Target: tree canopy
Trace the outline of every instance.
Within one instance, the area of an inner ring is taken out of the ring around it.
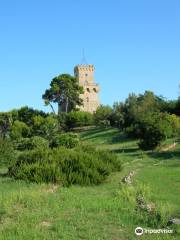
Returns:
[[[50,88],[46,90],[42,97],[44,100],[46,105],[50,105],[54,113],[55,113],[54,109],[53,108],[52,103],[57,103],[58,105],[58,113],[62,112],[63,111],[68,112],[74,109],[78,106],[82,105],[82,99],[80,99],[80,94],[83,93],[83,88],[79,86],[79,85],[76,78],[68,74],[62,74],[58,76],[54,78],[53,78],[50,84]]]

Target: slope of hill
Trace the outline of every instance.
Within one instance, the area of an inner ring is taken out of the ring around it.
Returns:
[[[100,240],[105,239],[137,239],[134,230],[138,225],[144,228],[153,229],[162,228],[167,224],[167,220],[172,217],[180,218],[180,147],[178,143],[175,149],[170,151],[158,153],[147,153],[140,151],[135,140],[130,140],[116,129],[110,128],[95,128],[80,133],[82,140],[101,148],[105,148],[116,153],[123,164],[123,171],[112,174],[103,184],[96,186],[86,187],[74,186],[67,188],[50,184],[38,184],[26,183],[22,181],[15,181],[5,176],[5,169],[1,169],[0,186],[0,239],[4,240],[61,239],[73,240],[76,239]],[[172,234],[144,234],[141,239],[179,239],[178,233]],[[175,232],[179,232],[178,227]]]

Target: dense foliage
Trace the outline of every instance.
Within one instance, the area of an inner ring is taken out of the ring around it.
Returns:
[[[180,135],[180,118],[179,114],[180,98],[176,101],[166,101],[163,97],[159,97],[148,91],[143,94],[136,95],[132,94],[123,102],[116,102],[113,107],[101,105],[94,114],[77,111],[69,111],[75,108],[78,100],[70,97],[70,92],[66,92],[66,88],[64,89],[66,96],[62,97],[52,98],[61,88],[67,76],[64,75],[56,78],[52,81],[51,87],[54,92],[45,92],[55,94],[52,96],[49,95],[49,101],[54,101],[61,105],[68,98],[68,111],[57,115],[53,114],[47,114],[41,111],[26,107],[6,113],[0,113],[0,164],[10,164],[9,172],[12,177],[38,182],[61,182],[66,185],[73,184],[94,184],[102,182],[111,172],[120,169],[121,165],[113,154],[105,151],[98,150],[90,146],[82,145],[77,134],[68,132],[76,128],[93,125],[108,126],[116,127],[125,132],[127,136],[139,139],[139,147],[144,150],[150,150],[154,149],[166,139],[171,137],[178,138]],[[74,79],[67,80],[72,81],[75,87],[76,83]],[[74,90],[72,89],[72,96]]]
[[[80,127],[93,125],[94,121],[93,120],[93,116],[92,114],[88,112],[73,111],[69,113],[66,116],[66,125],[68,129],[71,129],[76,127]]]
[[[80,141],[80,140],[77,134],[70,133],[66,133],[64,134],[60,134],[55,136],[52,140],[50,144],[51,148],[53,148],[63,146],[67,148],[73,148],[79,145]]]
[[[47,149],[49,146],[49,142],[45,138],[38,136],[34,136],[30,138],[21,138],[13,142],[14,149],[20,151],[30,150],[37,149]]]
[[[62,74],[58,76],[54,78],[53,78],[50,84],[50,88],[46,90],[42,97],[44,100],[46,105],[50,105],[54,113],[55,113],[52,103],[57,103],[58,105],[58,113],[60,113],[63,109],[63,111],[68,112],[75,109],[77,105],[82,105],[82,101],[79,96],[83,91],[82,87],[80,87],[78,83],[76,78],[68,74]]]
[[[18,120],[15,120],[10,129],[10,137],[13,139],[18,139],[23,137],[26,138],[24,137],[29,137],[31,133],[31,131],[30,127],[27,126],[27,124]]]
[[[10,163],[16,159],[16,154],[13,147],[12,143],[8,140],[6,140],[0,139],[0,166],[8,166]]]
[[[121,165],[116,156],[110,153],[103,151],[98,151],[94,148],[90,153],[78,148],[74,149],[60,148],[55,148],[53,149],[38,149],[30,151],[26,151],[19,155],[16,161],[13,162],[9,168],[9,175],[14,177],[18,179],[22,179],[27,181],[40,182],[46,182],[61,183],[64,185],[78,184],[82,185],[99,184],[109,175],[112,170],[121,170]]]
[[[129,96],[125,101],[126,102],[115,103],[111,109],[109,106],[100,106],[97,110],[94,116],[97,125],[110,125],[114,127],[118,127],[120,130],[125,132],[129,137],[138,138],[140,141],[139,145],[143,150],[147,150],[156,148],[164,140],[169,137],[177,137],[180,133],[180,117],[178,116],[179,112],[179,104],[180,98],[176,101],[167,101],[162,97],[155,96],[153,92],[147,91],[143,94],[136,95],[131,93]]]
[[[97,125],[104,126],[110,126],[110,121],[112,112],[112,108],[110,106],[106,105],[108,106],[105,106],[102,105],[98,107],[94,115],[94,120]]]

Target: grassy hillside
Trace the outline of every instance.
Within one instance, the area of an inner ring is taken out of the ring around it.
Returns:
[[[7,178],[5,174],[6,169],[1,169],[0,186],[0,239],[7,240],[58,239],[82,239],[95,240],[110,239],[114,240],[119,239],[136,239],[134,229],[138,226],[148,228],[149,218],[146,223],[141,217],[145,217],[135,211],[135,199],[138,191],[145,193],[148,199],[154,203],[157,210],[161,212],[162,222],[166,215],[174,217],[180,217],[180,147],[178,144],[173,151],[161,153],[145,153],[138,149],[136,142],[127,138],[116,129],[109,128],[105,129],[98,128],[81,132],[81,139],[100,148],[105,148],[116,153],[123,164],[123,170],[112,175],[108,178],[106,182],[98,186],[85,187],[73,186],[69,188],[48,184],[31,184]],[[150,235],[145,234],[141,239],[179,239],[178,234],[172,235],[165,234],[161,235],[156,234]],[[132,184],[125,186],[121,184],[121,179],[131,171],[135,171],[132,180]]]

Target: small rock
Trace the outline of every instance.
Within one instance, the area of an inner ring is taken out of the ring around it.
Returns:
[[[133,171],[129,173],[130,174],[122,178],[121,182],[128,184],[131,184],[132,182],[132,178],[134,174],[134,171]]]
[[[171,224],[180,225],[180,218],[174,218],[170,219],[168,223]]]
[[[51,225],[51,223],[47,221],[44,221],[40,223],[40,225],[46,227],[50,227]]]
[[[154,203],[148,203],[146,206],[147,211],[150,212],[154,211],[156,207]]]

